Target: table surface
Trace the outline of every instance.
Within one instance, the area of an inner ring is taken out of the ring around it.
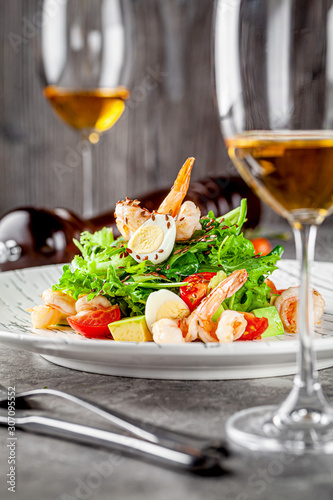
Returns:
[[[0,499],[15,498],[19,500],[128,499],[142,500],[183,499],[200,500],[204,499],[249,500],[305,500],[317,498],[330,500],[333,496],[333,457],[317,456],[292,457],[281,454],[262,455],[242,453],[227,463],[230,473],[220,477],[207,478],[176,472],[114,453],[68,442],[17,431],[16,460],[16,495],[7,491],[7,474],[9,470],[7,444],[7,430],[0,427]],[[252,406],[279,403],[292,387],[292,377],[281,377],[253,380],[219,381],[173,381],[138,379],[104,376],[74,371],[53,365],[36,354],[0,346],[0,382],[4,387],[15,386],[17,392],[31,388],[55,388],[85,397],[151,423],[212,438],[225,437],[225,420],[238,410]],[[102,420],[68,403],[49,398],[48,405],[53,416],[103,427]],[[317,251],[317,259],[333,261],[333,251],[331,231],[321,231]],[[320,371],[320,379],[328,399],[333,400],[333,368]],[[293,259],[293,246],[291,242],[286,244],[286,256]]]

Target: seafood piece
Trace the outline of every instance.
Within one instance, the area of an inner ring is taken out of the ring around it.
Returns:
[[[173,186],[155,214],[161,214],[166,216],[170,215],[175,218],[178,214],[178,220],[175,221],[177,230],[176,241],[182,241],[190,238],[196,229],[201,229],[200,218],[200,209],[192,202],[188,201],[182,204],[184,198],[188,190],[191,172],[195,158],[188,158],[179,173]],[[116,224],[121,234],[127,242],[129,241],[137,230],[150,219],[154,219],[154,215],[144,208],[140,206],[140,201],[127,199],[117,202],[115,210],[115,218]]]
[[[165,318],[159,320],[153,324],[152,328],[153,334],[153,339],[156,343],[160,344],[177,343],[184,343],[185,341],[181,328],[178,327],[179,321],[171,319]]]
[[[182,203],[187,193],[189,187],[191,171],[195,160],[195,158],[191,157],[186,160],[186,161],[179,172],[174,184],[169,193],[160,206],[157,211],[158,213],[171,215],[174,217],[179,213]]]
[[[215,333],[220,343],[230,343],[239,338],[243,335],[247,326],[247,321],[245,318],[243,313],[231,310],[227,310],[222,313],[219,319],[217,328]]]
[[[115,216],[118,229],[127,242],[133,237],[137,230],[150,220],[155,220],[159,213],[151,214],[148,210],[141,207],[137,204],[135,204],[140,202],[128,200],[119,201],[116,205]],[[195,230],[202,229],[200,222],[201,211],[192,201],[186,201],[181,206],[179,214],[175,221],[176,231],[176,241],[181,241],[189,239],[193,234]],[[164,216],[168,216],[168,214],[164,214]]]
[[[213,322],[211,319],[220,305],[225,299],[230,297],[241,288],[247,279],[248,275],[246,270],[244,269],[235,271],[219,284],[200,304],[191,314],[187,319],[177,320],[170,320],[165,324],[160,323],[162,320],[155,322],[152,327],[154,341],[158,343],[168,343],[167,339],[172,338],[174,342],[182,342],[180,335],[180,331],[186,342],[191,342],[198,338],[205,342],[222,342],[227,340],[219,340],[226,338],[232,338],[227,334],[225,338],[222,330],[224,324],[228,325],[229,333],[232,323],[236,331],[233,339],[241,336],[241,325],[238,323],[244,324],[235,316],[233,324],[230,316],[228,323],[226,315],[219,331],[219,338],[217,335],[218,324]],[[164,336],[161,334],[164,324]],[[179,330],[177,335],[175,329]]]
[[[292,333],[297,333],[298,331],[297,319],[298,299],[299,292],[298,291],[298,287],[291,287],[282,292],[282,293],[276,300],[274,304],[281,318],[285,331]],[[314,324],[320,324],[324,311],[325,302],[320,293],[313,289],[313,314]]]
[[[125,200],[117,202],[114,215],[116,224],[119,231],[126,241],[129,241],[137,229],[143,224],[151,217],[151,213],[146,209],[140,206],[140,202],[137,200],[131,200],[127,197]]]
[[[200,209],[191,201],[185,201],[181,206],[180,211],[178,217],[176,221],[176,241],[180,241],[189,239],[193,234],[195,230],[201,230],[200,218],[201,214]]]
[[[89,301],[87,301],[87,295],[82,295],[76,302],[75,307],[76,313],[86,312],[93,311],[101,309],[106,309],[111,307],[111,304],[109,300],[105,297],[101,296],[96,296],[92,299]]]
[[[186,341],[192,341],[199,338],[205,342],[217,342],[216,333],[216,324],[211,319],[220,305],[225,299],[230,297],[242,287],[247,280],[248,276],[247,270],[243,269],[241,270],[236,270],[225,279],[209,294],[191,314],[186,321],[187,333],[185,337]],[[215,340],[208,340],[207,333],[215,336]]]
[[[45,305],[57,310],[64,316],[66,317],[71,315],[76,314],[75,304],[76,302],[74,298],[67,294],[60,291],[52,291],[52,289],[48,289],[43,292],[41,296]]]
[[[63,316],[61,312],[48,306],[39,305],[32,308],[26,309],[31,315],[32,324],[34,328],[41,329],[46,328],[50,326],[55,326],[60,321]]]

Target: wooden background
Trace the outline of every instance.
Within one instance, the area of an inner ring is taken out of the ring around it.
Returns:
[[[213,0],[133,0],[136,30],[135,39],[136,54],[131,97],[125,116],[104,136],[93,151],[95,212],[99,213],[113,208],[116,201],[126,195],[133,197],[154,189],[171,185],[186,156],[196,156],[193,178],[197,179],[212,175],[235,174],[235,170],[228,158],[221,135],[214,95],[211,43]],[[80,160],[78,135],[57,118],[43,96],[41,85],[36,73],[33,49],[36,36],[35,22],[41,9],[40,0],[1,0],[0,5],[0,205],[0,215],[18,206],[63,207],[82,213],[82,174]],[[145,84],[147,74],[156,76],[156,85],[148,88]],[[279,220],[268,208],[265,216],[269,222]]]
[[[193,174],[196,179],[209,174],[221,174],[233,168],[227,158],[220,131],[213,93],[210,42],[213,0],[133,0],[136,28],[136,55],[133,76],[132,97],[125,115],[102,139],[93,151],[94,177],[94,195],[97,213],[111,208],[120,197],[137,195],[155,188],[170,185],[186,156],[195,156],[197,160]],[[19,205],[37,205],[47,207],[64,206],[80,213],[82,204],[82,175],[80,161],[78,135],[56,117],[41,93],[41,85],[36,74],[33,53],[33,20],[42,3],[37,0],[0,1],[0,27],[1,39],[0,62],[1,81],[0,90],[0,214]],[[146,73],[157,74],[156,85],[144,85]],[[13,33],[22,37],[23,42],[12,35]]]

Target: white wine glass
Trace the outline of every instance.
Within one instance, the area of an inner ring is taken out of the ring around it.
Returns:
[[[43,0],[43,15],[36,47],[37,68],[44,88],[43,93],[50,103],[57,116],[80,133],[83,171],[83,216],[90,219],[95,210],[93,194],[92,144],[98,144],[101,134],[113,127],[125,110],[125,102],[130,96],[128,88],[132,66],[132,20],[130,0],[64,0],[55,3],[51,0]]]
[[[315,354],[313,344],[313,294],[310,285],[310,269],[314,256],[316,229],[333,210],[333,9],[332,0],[220,0],[216,3],[215,22],[215,68],[217,99],[222,129],[229,155],[243,178],[270,207],[289,221],[294,231],[297,257],[301,269],[298,307],[299,356],[296,375],[291,393],[279,406],[256,407],[239,412],[230,418],[226,428],[229,439],[241,446],[258,451],[320,452],[333,453],[333,412],[323,393],[315,366]]]

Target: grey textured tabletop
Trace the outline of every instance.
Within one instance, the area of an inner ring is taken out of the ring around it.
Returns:
[[[230,473],[220,477],[202,477],[176,472],[118,454],[60,440],[17,431],[16,458],[16,493],[9,492],[7,482],[8,466],[7,430],[0,427],[0,500],[11,498],[22,500],[124,499],[147,500],[177,499],[276,500],[284,499],[305,500],[317,498],[327,500],[333,498],[333,457],[317,456],[293,457],[281,454],[262,455],[242,453],[225,464]],[[38,355],[2,346],[0,350],[0,382],[4,387],[15,386],[17,392],[31,388],[56,388],[77,394],[152,423],[213,438],[225,437],[225,420],[236,411],[251,406],[280,402],[292,387],[292,377],[281,377],[251,380],[219,381],[178,381],[133,379],[98,375],[74,371],[51,364]],[[102,420],[70,404],[50,398],[48,404],[54,416],[106,427]],[[333,261],[331,238],[332,233],[330,228],[320,234],[317,255],[318,260]],[[333,402],[333,368],[320,371],[320,379],[327,397]],[[289,242],[286,254],[288,258],[293,258],[293,246]]]

